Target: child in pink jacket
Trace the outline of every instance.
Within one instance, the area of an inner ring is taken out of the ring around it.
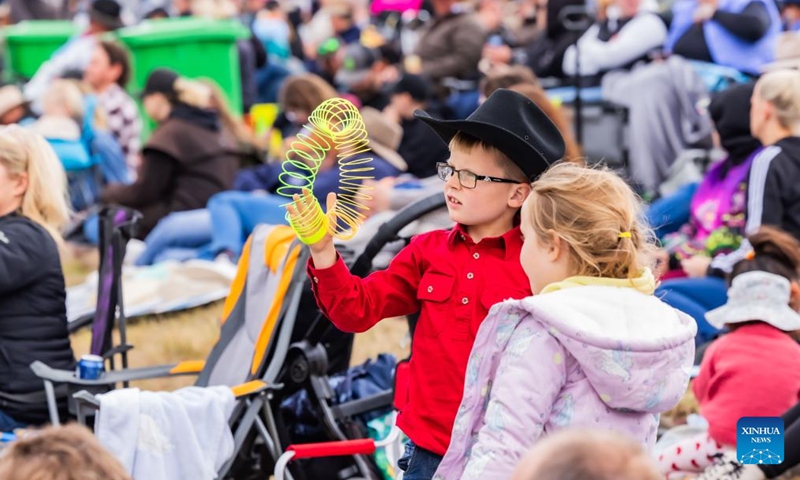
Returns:
[[[480,328],[468,365],[464,394],[453,429],[451,443],[434,478],[448,480],[462,479],[501,480],[509,479],[522,455],[541,437],[571,426],[620,431],[650,449],[655,443],[660,414],[676,405],[686,390],[694,355],[695,321],[654,297],[655,280],[646,265],[650,257],[649,232],[639,221],[639,200],[624,181],[611,172],[564,163],[554,166],[533,184],[533,191],[523,207],[521,229],[525,238],[520,259],[535,295],[521,300],[509,300],[493,307]]]

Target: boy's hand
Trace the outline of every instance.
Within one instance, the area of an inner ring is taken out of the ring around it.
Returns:
[[[336,201],[336,193],[330,192],[327,198],[327,208],[326,221],[319,227],[324,229],[324,234],[320,239],[309,246],[316,268],[326,268],[336,262],[336,254],[333,244],[333,238],[329,232],[329,225],[336,222],[336,215],[335,211]],[[315,204],[317,202],[309,189],[305,188],[302,191],[302,196],[297,194],[293,196],[294,203],[287,205],[287,210],[289,214],[289,218],[292,223],[313,220],[314,215],[313,210],[317,208]]]

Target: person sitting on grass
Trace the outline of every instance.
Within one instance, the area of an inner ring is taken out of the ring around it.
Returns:
[[[737,438],[737,423],[741,417],[762,416],[778,416],[795,404],[800,396],[800,371],[796,368],[800,357],[800,346],[789,333],[800,329],[800,243],[792,235],[775,228],[764,226],[747,238],[753,250],[745,259],[735,264],[729,280],[728,303],[705,314],[709,323],[719,329],[727,328],[730,332],[713,341],[704,354],[699,374],[693,383],[693,391],[700,406],[700,413],[708,421],[708,430],[671,446],[658,460],[660,469],[665,475],[675,472],[697,472],[710,465],[715,456],[735,449]],[[758,391],[759,395],[751,395],[748,391]]]

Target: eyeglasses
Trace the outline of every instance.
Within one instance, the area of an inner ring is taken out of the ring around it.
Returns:
[[[501,183],[521,184],[522,182],[515,180],[490,176],[478,175],[468,170],[463,169],[459,170],[444,162],[436,162],[438,178],[446,182],[452,175],[457,174],[460,185],[465,188],[472,189],[476,188],[478,181]]]

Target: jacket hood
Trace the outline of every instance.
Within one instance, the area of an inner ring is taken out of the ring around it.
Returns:
[[[654,296],[635,288],[606,285],[584,285],[552,291],[525,299],[521,303],[522,307],[534,314],[578,362],[584,374],[602,401],[614,410],[654,413],[660,413],[674,406],[685,393],[694,359],[694,340],[697,325],[692,318],[667,305]]]

